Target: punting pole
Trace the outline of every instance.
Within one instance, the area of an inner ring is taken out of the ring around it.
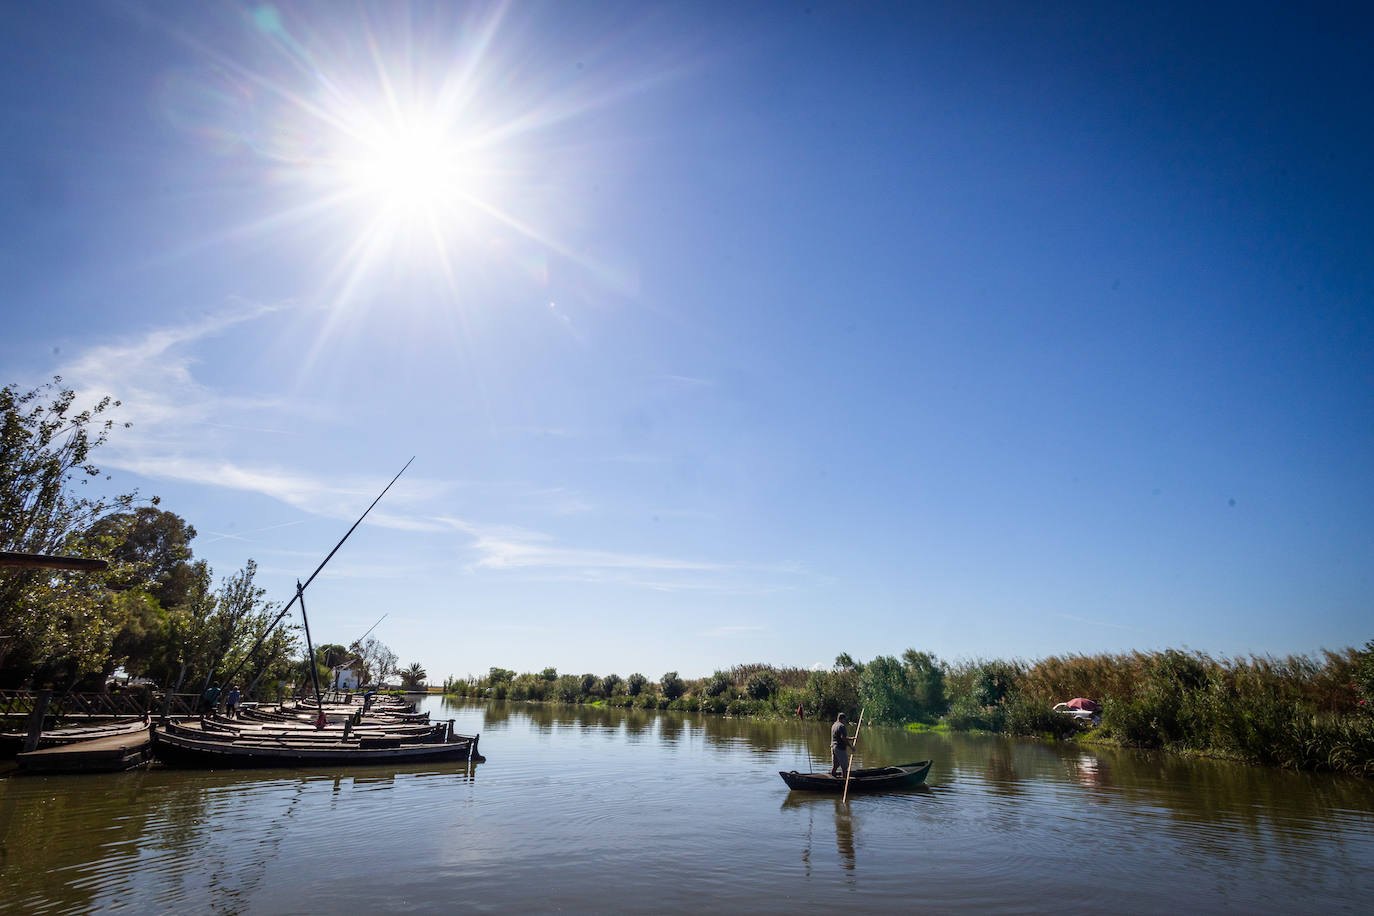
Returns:
[[[310,576],[303,585],[298,584],[298,591],[277,616],[250,650],[245,654],[244,658],[224,680],[226,684],[235,676],[256,650],[288,612],[298,599],[302,597],[304,591],[351,535],[390,488],[414,460],[414,455],[368,507],[360,517]]]
[[[855,736],[852,742],[852,751],[850,755],[846,772],[845,784],[843,793],[842,802],[847,804],[847,794],[854,755],[857,750],[857,742],[862,726],[863,718],[866,707],[864,707],[861,712],[856,728]]]
[[[389,616],[389,612],[382,615],[362,636],[355,640],[350,644],[350,648],[361,644],[363,639],[365,639],[371,632],[375,630],[386,617]]]

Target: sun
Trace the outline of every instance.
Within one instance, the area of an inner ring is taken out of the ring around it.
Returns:
[[[439,117],[431,115],[410,117],[353,137],[337,159],[337,180],[347,195],[361,199],[367,206],[377,206],[391,216],[434,215],[479,198],[482,193],[480,160],[472,145]]]

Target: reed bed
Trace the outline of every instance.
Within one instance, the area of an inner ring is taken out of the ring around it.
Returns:
[[[559,675],[551,669],[525,675],[493,667],[487,677],[450,681],[444,691],[461,696],[579,703],[769,717],[833,718],[838,712],[866,709],[869,720],[894,724],[918,723],[1023,736],[1100,741],[1128,746],[1217,755],[1272,766],[1374,776],[1374,640],[1360,650],[1325,651],[1317,655],[1214,657],[1200,652],[1176,650],[1089,655],[1054,655],[1038,660],[967,659],[950,663],[911,649],[899,656],[879,656],[864,663],[842,654],[828,671],[747,663],[697,679],[684,679],[671,671],[656,681],[637,673],[629,676]],[[1091,725],[1052,710],[1055,703],[1082,696],[1102,703],[1100,721]]]

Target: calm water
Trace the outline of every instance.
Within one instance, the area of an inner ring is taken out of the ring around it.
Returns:
[[[19,912],[149,911],[287,913],[463,910],[605,912],[788,912],[844,906],[860,911],[1292,912],[1369,912],[1374,896],[1374,783],[1129,753],[1091,753],[1038,743],[864,729],[860,762],[876,764],[934,758],[928,788],[840,801],[788,792],[776,771],[827,767],[828,727],[823,723],[767,723],[685,715],[529,706],[447,706],[430,699],[435,718],[456,718],[460,732],[480,731],[488,762],[390,770],[196,772],[153,769],[124,774],[0,779],[0,909]]]

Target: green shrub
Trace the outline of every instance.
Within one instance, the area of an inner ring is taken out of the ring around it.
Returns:
[[[1374,713],[1374,640],[1370,640],[1359,655],[1354,667],[1353,685],[1357,693],[1357,701],[1365,712]]]
[[[772,699],[772,704],[777,713],[782,716],[791,717],[796,715],[796,711],[800,706],[805,713],[805,704],[806,694],[804,689],[783,686],[779,690]]]
[[[676,671],[671,671],[664,674],[660,682],[662,695],[667,699],[671,701],[683,695],[686,691],[686,685]]]
[[[758,700],[767,700],[778,690],[778,679],[770,672],[762,671],[753,675],[749,680],[746,686],[746,692],[751,699]]]
[[[1019,671],[1016,665],[1005,662],[989,662],[979,665],[974,671],[969,693],[974,702],[981,706],[993,706],[1001,703],[1005,696],[1015,688]]]
[[[902,655],[914,715],[931,720],[942,714],[947,707],[944,668],[934,655],[908,648]]]
[[[887,656],[877,656],[863,667],[859,680],[859,699],[861,708],[866,709],[868,717],[874,722],[901,723],[915,718],[916,708],[906,670],[897,659]]]
[[[717,670],[706,680],[703,686],[703,691],[707,697],[717,697],[727,692],[732,686],[732,681],[729,675],[725,672]]]
[[[852,668],[842,671],[814,671],[809,674],[805,690],[806,698],[804,705],[809,716],[832,721],[841,711],[854,712],[859,709],[858,674]]]
[[[966,731],[1001,731],[1005,721],[1005,711],[999,706],[982,706],[969,696],[960,696],[954,700],[944,720],[952,730]]]
[[[1056,712],[1042,702],[1017,691],[1006,696],[1002,705],[1005,715],[1003,730],[1008,734],[1024,736],[1051,736],[1055,738],[1062,738],[1079,731],[1079,726],[1074,718]]]

